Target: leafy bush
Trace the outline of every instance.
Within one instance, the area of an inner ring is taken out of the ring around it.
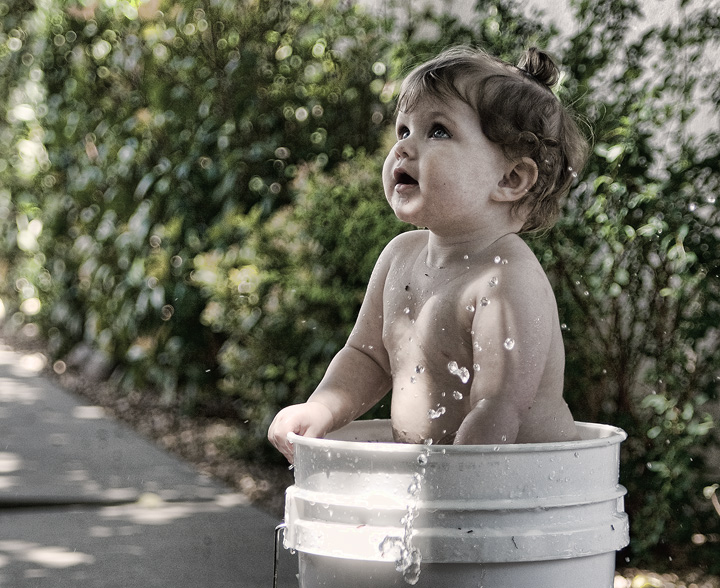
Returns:
[[[33,69],[26,75],[43,80],[42,101],[36,106],[28,92],[18,92],[38,131],[33,144],[48,161],[28,174],[26,198],[33,208],[26,222],[42,228],[33,247],[37,268],[22,271],[33,299],[42,291],[40,312],[26,319],[42,327],[56,356],[62,356],[82,339],[99,348],[117,364],[127,387],[154,387],[171,401],[193,406],[204,392],[212,392],[219,351],[227,334],[207,327],[202,317],[209,302],[196,277],[205,254],[244,243],[257,209],[263,219],[292,200],[288,188],[301,164],[310,163],[330,169],[358,145],[375,149],[390,100],[381,96],[385,82],[383,68],[372,70],[377,46],[385,44],[377,23],[355,8],[333,2],[254,3],[185,1],[142,19],[128,2],[102,4],[91,13],[66,10],[63,2],[36,15],[50,30],[38,30]],[[20,206],[22,200],[13,194],[13,206]],[[7,219],[15,216],[9,205]]]

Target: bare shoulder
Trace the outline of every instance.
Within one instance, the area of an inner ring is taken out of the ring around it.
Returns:
[[[496,244],[497,251],[501,258],[502,265],[510,266],[512,260],[513,264],[525,269],[529,269],[533,268],[542,272],[541,266],[537,258],[525,241],[517,235],[513,234],[505,237]]]
[[[385,274],[396,261],[404,261],[417,256],[427,244],[428,240],[428,232],[424,230],[412,230],[400,234],[393,238],[385,247],[380,255],[376,264],[376,270]]]
[[[556,307],[555,297],[550,283],[538,259],[522,238],[515,235],[509,235],[496,243],[488,253],[488,257],[475,282],[477,288],[477,295],[485,296],[489,299],[502,300],[514,307],[539,310],[543,308],[552,313]]]
[[[502,273],[506,280],[519,285],[525,284],[535,286],[546,285],[549,289],[550,285],[548,279],[538,259],[523,239],[515,235],[510,235],[498,244],[497,256],[493,259],[494,263],[500,262]]]
[[[373,291],[378,289],[385,281],[392,267],[399,261],[404,261],[418,254],[427,243],[428,236],[427,231],[421,230],[415,230],[402,233],[391,240],[384,248],[377,260],[372,274],[370,280],[368,291]]]
[[[403,255],[420,250],[428,244],[428,230],[418,230],[412,230],[404,232],[392,239],[385,248],[383,253],[387,252],[392,255]]]

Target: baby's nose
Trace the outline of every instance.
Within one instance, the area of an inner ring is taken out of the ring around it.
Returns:
[[[398,140],[394,147],[394,151],[397,158],[400,159],[412,157],[414,153],[414,149],[412,146],[409,138],[406,138]]]

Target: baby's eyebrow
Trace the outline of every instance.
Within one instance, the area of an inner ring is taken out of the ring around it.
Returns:
[[[422,122],[433,122],[431,123],[440,122],[446,125],[450,124],[452,122],[452,118],[443,111],[439,110],[432,110],[430,111],[418,113]],[[408,113],[404,113],[402,117],[399,115],[396,119],[396,126],[406,126],[407,123]]]
[[[436,110],[428,112],[426,116],[429,118],[436,119],[440,118],[448,120],[447,119],[449,118],[443,111]]]

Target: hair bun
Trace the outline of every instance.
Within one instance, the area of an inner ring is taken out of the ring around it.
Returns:
[[[531,47],[525,51],[519,62],[517,67],[531,76],[540,83],[551,89],[558,81],[560,76],[559,70],[550,56],[545,52],[540,50],[535,47]]]

